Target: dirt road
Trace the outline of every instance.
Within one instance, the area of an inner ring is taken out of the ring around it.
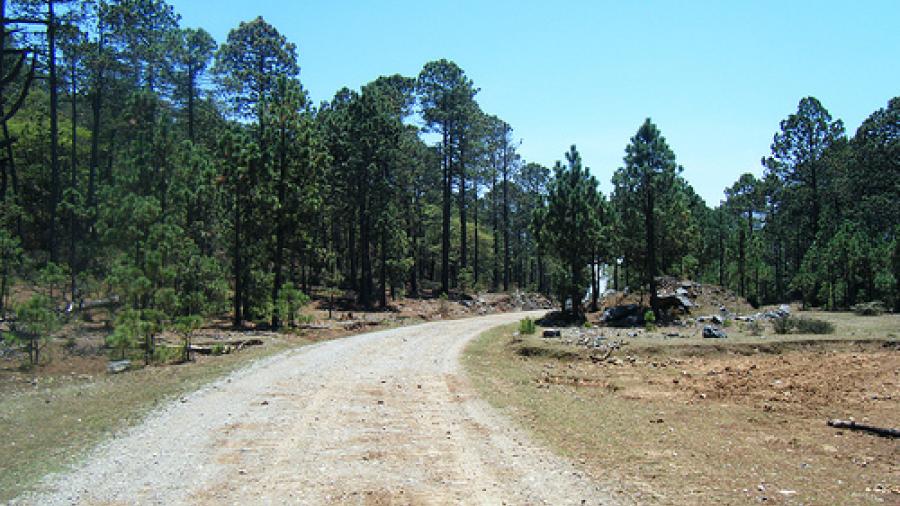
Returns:
[[[492,326],[519,320],[523,313],[432,323],[360,335],[309,346],[267,359],[165,407],[140,425],[95,451],[77,470],[48,480],[42,493],[19,499],[22,504],[550,504],[612,504],[609,492],[587,479],[569,463],[547,452],[474,395],[461,372],[458,357],[465,342]]]

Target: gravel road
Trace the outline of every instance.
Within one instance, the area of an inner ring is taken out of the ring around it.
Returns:
[[[534,443],[508,420],[474,396],[457,360],[465,343],[488,328],[523,318],[525,312],[431,323],[359,335],[300,348],[263,360],[162,408],[139,425],[95,450],[77,469],[46,479],[41,491],[14,502],[21,504],[462,504],[613,504],[609,491],[585,478],[575,467]]]

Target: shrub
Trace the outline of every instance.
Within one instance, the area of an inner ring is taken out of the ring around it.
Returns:
[[[756,320],[752,320],[754,321],[748,323],[746,328],[748,333],[754,336],[759,336],[763,334],[763,328],[761,324]]]
[[[153,353],[153,362],[165,364],[172,362],[178,361],[183,359],[184,353],[183,347],[159,346],[154,348]]]
[[[794,330],[801,334],[832,334],[835,330],[833,325],[829,322],[822,320],[810,318],[800,318],[785,317],[773,319],[773,323],[776,333],[781,334],[786,334]]]
[[[519,330],[520,334],[534,334],[536,330],[535,322],[530,318],[526,318],[520,321]]]
[[[37,365],[40,360],[40,350],[46,345],[51,333],[55,332],[60,326],[59,320],[54,308],[53,300],[45,295],[35,294],[29,300],[15,308],[17,318],[11,326],[10,331],[5,336],[9,344],[24,345],[28,353],[29,365]]]
[[[775,333],[778,334],[786,334],[790,332],[793,327],[793,319],[789,317],[780,317],[772,320]]]
[[[829,322],[822,320],[810,318],[799,318],[795,320],[795,326],[798,332],[804,334],[830,334],[834,333],[834,326]]]
[[[176,318],[174,327],[177,333],[182,336],[182,354],[181,361],[192,361],[191,346],[191,342],[192,334],[202,326],[203,322],[202,316],[194,315],[189,315]]]
[[[855,314],[861,316],[878,316],[884,313],[885,309],[884,304],[880,301],[872,301],[870,302],[857,304],[851,307]]]
[[[297,314],[302,307],[310,302],[310,297],[304,293],[292,283],[288,282],[281,287],[278,298],[278,310],[283,319],[292,327],[296,325]]]
[[[211,354],[214,355],[221,355],[225,353],[225,347],[222,343],[217,343],[212,346],[211,350]]]
[[[656,320],[655,313],[651,310],[647,310],[644,314],[645,329],[650,330],[655,330],[656,326],[655,325]]]
[[[127,349],[134,347],[139,340],[143,339],[149,330],[149,324],[141,320],[140,313],[135,310],[130,309],[120,313],[117,317],[114,331],[106,339],[106,344],[110,347],[119,351],[121,359],[125,359],[125,353]]]
[[[439,304],[438,311],[442,318],[448,317],[449,313],[449,305],[448,298],[446,293],[442,293],[439,298]]]

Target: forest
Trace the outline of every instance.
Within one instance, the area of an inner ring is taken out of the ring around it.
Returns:
[[[249,321],[278,329],[312,293],[353,297],[360,308],[387,308],[396,297],[453,297],[478,291],[541,291],[577,312],[596,306],[601,270],[612,288],[646,292],[653,308],[658,276],[674,276],[730,287],[755,305],[801,300],[804,305],[834,310],[876,300],[900,311],[900,97],[890,97],[852,133],[814,97],[798,97],[798,108],[772,120],[772,151],[760,154],[762,176],[742,173],[712,208],[690,187],[690,167],[681,167],[659,124],[635,117],[635,135],[622,141],[623,165],[589,170],[575,146],[560,146],[560,160],[552,168],[522,158],[513,126],[478,105],[478,86],[458,64],[441,58],[424,63],[418,75],[384,74],[358,89],[342,88],[328,102],[312,103],[301,79],[302,55],[273,25],[260,17],[236,25],[222,42],[202,29],[181,26],[179,15],[163,0],[0,0],[0,121],[0,315],[15,315],[36,333],[52,324],[47,314],[105,300],[119,303],[120,324],[183,322],[225,315],[239,328]],[[613,191],[608,196],[600,192],[597,173],[612,174]],[[581,300],[592,284],[593,300]]]

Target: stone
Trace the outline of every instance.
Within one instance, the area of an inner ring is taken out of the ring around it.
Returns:
[[[125,371],[130,368],[130,360],[120,360],[118,361],[112,361],[107,364],[107,372],[110,374],[117,374]]]
[[[727,338],[727,334],[723,330],[716,327],[710,325],[706,325],[703,329],[703,338]]]
[[[542,334],[543,337],[548,338],[557,337],[561,337],[561,330],[559,329],[545,329]]]

